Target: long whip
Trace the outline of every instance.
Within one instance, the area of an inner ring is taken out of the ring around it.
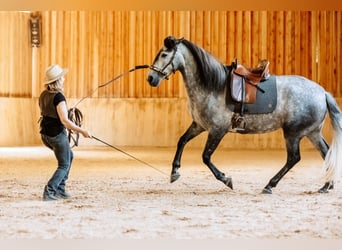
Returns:
[[[161,173],[164,175],[168,175],[167,174],[160,170],[154,167],[150,164],[130,154],[122,150],[121,149],[110,144],[92,135],[92,138],[112,148],[122,153],[139,162],[151,168],[152,168]]]
[[[81,102],[87,98],[88,98],[94,94],[98,89],[106,86],[118,79],[128,74],[129,73],[139,69],[149,68],[151,66],[147,65],[138,65],[133,68],[124,72],[103,84],[98,86],[97,88],[93,90],[90,94],[80,99],[73,107],[68,110],[68,115],[69,119],[75,123],[76,125],[81,127],[83,119],[83,115],[82,113],[77,107]],[[79,134],[74,132],[73,131],[68,129],[68,134],[69,142],[73,141],[73,143],[72,147],[77,146],[78,146]],[[77,134],[74,138],[73,134]]]
[[[79,103],[81,103],[84,99],[88,98],[94,94],[98,89],[106,86],[118,79],[138,69],[150,68],[149,67],[151,66],[147,65],[138,65],[133,68],[127,71],[126,71],[110,80],[107,82],[101,85],[100,85],[95,89],[88,95],[80,99],[74,106],[75,109]]]
[[[91,96],[100,88],[104,87],[125,75],[138,69],[149,68],[149,65],[139,65],[117,76],[105,83],[101,85],[100,85],[88,95],[79,100],[74,107],[69,109],[68,111],[68,115],[69,119],[75,123],[76,125],[81,126],[82,124],[83,119],[83,115],[82,113],[77,107],[83,100]],[[92,138],[118,151],[143,164],[149,167],[154,169],[164,175],[168,175],[167,174],[158,169],[154,167],[150,164],[126,152],[121,149],[110,144],[92,135]],[[76,138],[75,139],[72,135],[74,132],[72,130],[68,130],[69,134],[68,136],[69,138],[69,142],[73,141],[74,145],[71,147],[76,146],[78,146],[79,134],[80,133],[75,133],[76,134]]]

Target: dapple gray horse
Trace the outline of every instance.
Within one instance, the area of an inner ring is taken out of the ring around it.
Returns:
[[[324,193],[333,188],[334,182],[341,170],[342,144],[342,117],[341,112],[334,98],[316,83],[302,76],[290,75],[280,75],[276,77],[277,97],[277,103],[274,111],[268,114],[245,114],[246,127],[243,133],[250,134],[257,134],[282,129],[286,143],[287,161],[281,169],[268,183],[261,192],[271,194],[272,190],[286,173],[301,159],[300,152],[300,140],[306,136],[320,153],[324,161],[325,173],[325,184],[318,191]],[[211,160],[212,155],[226,133],[233,131],[231,122],[233,114],[226,105],[227,81],[229,81],[232,68],[221,63],[209,53],[202,48],[183,38],[179,39],[170,36],[165,38],[164,45],[156,56],[148,74],[147,80],[151,86],[157,87],[163,79],[167,79],[172,73],[179,71],[183,77],[189,101],[189,107],[193,121],[185,133],[180,137],[172,166],[171,177],[171,182],[175,181],[180,177],[179,170],[181,163],[181,157],[186,143],[204,131],[208,131],[208,136],[202,156],[204,162],[209,168],[216,178],[232,189],[232,178],[227,176],[214,166]],[[330,148],[322,136],[321,131],[327,112],[329,113],[334,134]]]

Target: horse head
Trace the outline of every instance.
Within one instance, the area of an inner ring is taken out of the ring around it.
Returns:
[[[157,87],[163,79],[168,79],[169,76],[177,70],[179,69],[180,61],[177,57],[177,51],[178,45],[185,39],[183,38],[178,39],[172,36],[169,36],[164,39],[164,46],[160,50],[154,60],[152,65],[150,67],[150,71],[147,77],[147,80],[151,86]]]
[[[165,38],[164,41],[164,46],[169,50],[171,50],[178,44],[183,40],[181,39],[176,39],[176,38],[172,36],[169,36]]]

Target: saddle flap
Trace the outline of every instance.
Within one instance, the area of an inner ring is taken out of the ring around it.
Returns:
[[[258,85],[263,91],[256,90],[256,101],[253,103],[246,103],[242,106],[244,107],[243,112],[245,114],[265,114],[273,112],[276,107],[277,103],[277,91],[276,78],[274,75],[270,75],[268,79],[262,82]],[[229,109],[233,112],[240,112],[239,105],[242,102],[237,102],[232,96],[232,90],[227,86],[226,102]],[[255,89],[255,87],[249,84],[245,86],[250,85],[250,87]],[[230,80],[229,86],[232,86]],[[232,76],[233,78],[233,73]]]
[[[231,88],[231,96],[235,102],[242,102],[244,99],[244,89],[243,89],[245,84],[243,84],[244,79],[243,76],[238,75],[233,72],[231,75],[231,84],[230,82]]]
[[[249,80],[247,80],[245,76],[242,76],[234,71],[231,75],[231,95],[232,97],[236,102],[253,103],[256,101],[256,93],[257,89],[254,83],[253,85]]]

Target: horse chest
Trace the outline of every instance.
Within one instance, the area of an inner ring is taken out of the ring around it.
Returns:
[[[195,101],[190,99],[189,106],[190,112],[193,120],[207,130],[214,126],[225,127],[229,123],[229,119],[228,114],[225,110],[226,109],[223,97],[219,98],[214,96],[208,95],[206,97]],[[220,100],[222,99],[222,103]]]

